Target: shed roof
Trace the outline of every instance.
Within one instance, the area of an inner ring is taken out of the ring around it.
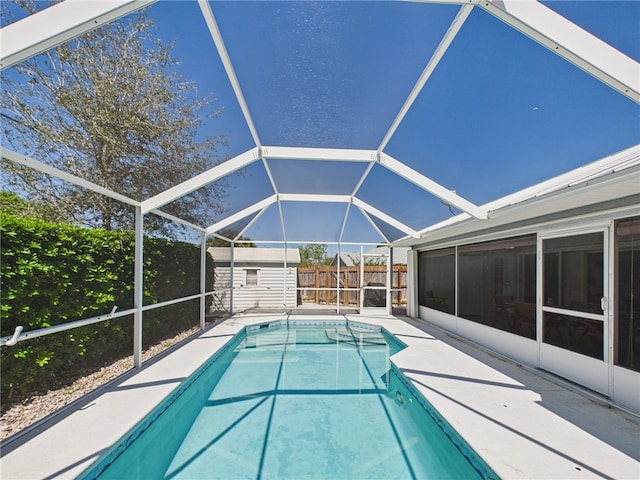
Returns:
[[[255,248],[249,247],[245,248],[233,248],[233,254],[234,262],[241,263],[267,264],[272,263],[282,267],[285,259],[285,248],[263,248],[259,247]],[[207,250],[213,258],[215,262],[224,263],[230,263],[231,259],[231,247],[211,247]],[[286,259],[288,265],[294,266],[300,263],[300,254],[298,248],[286,248]]]

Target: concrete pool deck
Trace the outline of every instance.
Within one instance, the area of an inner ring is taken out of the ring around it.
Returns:
[[[402,318],[347,315],[350,320],[382,326],[409,346],[392,357],[392,361],[413,383],[420,392],[501,478],[551,478],[566,479],[597,478],[640,479],[640,418],[609,406],[596,397],[591,398],[537,373],[455,338],[423,322]],[[74,478],[105,452],[213,354],[246,326],[283,319],[281,315],[249,315],[232,317],[198,334],[169,353],[114,381],[40,422],[23,434],[11,437],[1,444],[0,475],[4,480],[43,478]],[[306,319],[297,315],[292,321]]]

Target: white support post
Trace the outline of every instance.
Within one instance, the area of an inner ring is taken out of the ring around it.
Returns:
[[[134,368],[139,368],[142,364],[142,334],[143,312],[142,310],[144,297],[143,295],[144,289],[143,285],[144,277],[143,265],[144,219],[144,215],[141,210],[141,207],[137,206],[135,214],[135,240],[134,263],[134,307],[136,310],[134,314],[134,336],[133,352],[134,362]]]
[[[341,260],[340,255],[340,243],[338,243],[337,256],[338,261],[337,263],[337,267],[336,290],[336,313],[339,314],[340,312],[340,272],[341,274],[340,267]]]
[[[200,328],[204,331],[206,320],[206,275],[207,271],[206,266],[207,254],[208,256],[206,244],[207,240],[207,236],[205,232],[202,232],[201,237],[201,255],[200,278]]]
[[[389,244],[386,250],[388,250],[387,261],[387,282],[386,295],[388,314],[392,315],[393,311],[392,292],[393,268],[393,263],[392,258],[393,254],[393,250]]]
[[[364,249],[362,245],[360,247],[360,305],[360,312],[361,314],[364,307],[365,284],[364,281]]]
[[[283,240],[286,246],[287,240],[287,236],[284,219],[284,214],[282,206],[282,203],[279,199],[277,203],[278,208],[281,226],[282,233],[283,237]]]
[[[459,315],[459,278],[460,280],[459,271],[459,263],[458,244],[455,247],[455,270],[454,275],[455,281],[454,296],[455,294],[454,311],[454,315],[457,316]],[[541,330],[539,329],[536,331],[541,332]]]
[[[285,314],[288,307],[287,302],[287,286],[288,288],[287,281],[288,273],[287,248],[288,247],[286,242],[285,240],[284,247],[284,263],[283,261],[284,268],[284,284],[283,301],[283,305],[285,309]]]
[[[230,286],[229,293],[230,291],[229,298],[229,313],[232,314],[234,313],[234,283],[234,254],[235,242],[232,241],[230,245]]]
[[[414,318],[419,318],[419,312],[417,300],[418,296],[418,281],[417,283],[418,275],[418,255],[416,250],[410,249],[407,255],[407,316]]]

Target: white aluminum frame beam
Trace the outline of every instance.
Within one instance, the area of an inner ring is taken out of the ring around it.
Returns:
[[[352,196],[355,196],[368,176],[373,167],[378,161],[379,155],[377,155],[375,161],[370,162],[369,164],[366,168],[358,182],[354,188],[353,193],[352,191]]]
[[[254,223],[264,214],[269,207],[270,206],[266,206],[255,215],[247,224],[242,230],[238,232],[236,236],[233,240],[235,242],[242,243],[241,237],[245,234],[245,232],[249,230]],[[247,241],[251,242],[253,241],[249,240]]]
[[[376,160],[377,151],[373,150],[344,149],[293,147],[266,146],[261,148],[261,154],[263,158],[280,159],[307,160],[330,161],[365,162],[371,162]]]
[[[386,244],[390,244],[390,241],[386,236],[380,229],[377,224],[373,221],[368,213],[362,208],[358,207],[358,209],[364,217],[385,242]],[[361,247],[361,259],[362,257],[362,245]]]
[[[148,213],[176,200],[214,181],[238,170],[256,161],[260,158],[258,148],[254,148],[233,158],[223,162],[202,173],[166,190],[163,192],[142,202],[141,203],[143,213]]]
[[[412,237],[419,238],[419,233],[415,230],[372,206],[356,197],[354,197],[352,201],[353,205],[376,217],[406,234]],[[386,236],[382,235],[385,239]]]
[[[385,154],[381,154],[379,163],[386,168],[405,179],[439,198],[443,201],[479,219],[484,219],[488,218],[488,212],[484,210],[448,189],[395,159]]]
[[[208,236],[217,238],[225,241],[231,244],[233,243],[233,239],[230,239],[223,235],[216,233],[211,233],[213,234],[208,234]]]
[[[455,37],[473,9],[473,4],[463,4],[436,49],[418,80],[409,95],[397,116],[376,151],[382,152],[422,90],[428,80],[443,57]]]
[[[1,157],[16,163],[23,165],[81,187],[124,203],[130,205],[137,207],[141,205],[141,202],[135,200],[72,174],[59,169],[34,159],[25,155],[20,154],[3,146],[0,146],[0,153]]]
[[[478,3],[480,7],[563,58],[634,101],[640,104],[640,64],[613,47],[536,0],[485,0]]]
[[[222,230],[236,222],[252,214],[265,209],[277,202],[278,199],[276,194],[273,195],[254,204],[210,226],[206,228],[206,233],[209,234]]]
[[[309,194],[287,193],[281,193],[277,195],[281,201],[288,202],[311,202],[334,203],[350,203],[353,198],[349,195],[318,194]]]
[[[340,233],[338,237],[338,245],[340,245],[341,240],[342,242],[342,237],[343,237],[350,211],[351,203],[350,203],[348,204],[347,204],[341,227]],[[340,250],[338,247],[338,252],[339,254]]]
[[[104,1],[66,0],[6,26],[0,30],[0,69],[5,69],[33,56],[50,49],[64,42],[153,3],[158,0],[116,0]]]
[[[277,200],[277,205],[280,221],[280,225],[282,233],[283,238],[286,243],[286,230],[284,222],[284,216],[280,199],[278,196],[279,191],[278,190],[277,185],[271,171],[269,164],[267,160],[263,155],[262,149],[260,149],[260,153],[262,158],[263,166],[265,170]]]
[[[240,106],[256,147],[260,147],[261,143],[257,131],[241,88],[227,50],[210,5],[209,0],[198,0],[198,3],[221,60]]]
[[[198,225],[192,223],[170,214],[157,209],[147,213],[156,215],[182,225],[201,232],[206,232],[206,229]]]

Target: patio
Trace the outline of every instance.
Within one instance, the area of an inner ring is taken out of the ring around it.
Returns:
[[[403,317],[369,318],[358,316],[346,316],[355,321],[382,326],[409,346],[391,359],[428,400],[502,478],[637,478],[640,465],[640,419],[610,406],[603,398],[558,382],[557,378],[535,372],[436,329],[424,322]],[[77,476],[138,422],[211,355],[246,325],[260,324],[281,319],[280,315],[250,315],[231,318],[197,335],[165,356],[115,381],[77,402],[4,445],[1,469],[3,478],[72,478]]]

